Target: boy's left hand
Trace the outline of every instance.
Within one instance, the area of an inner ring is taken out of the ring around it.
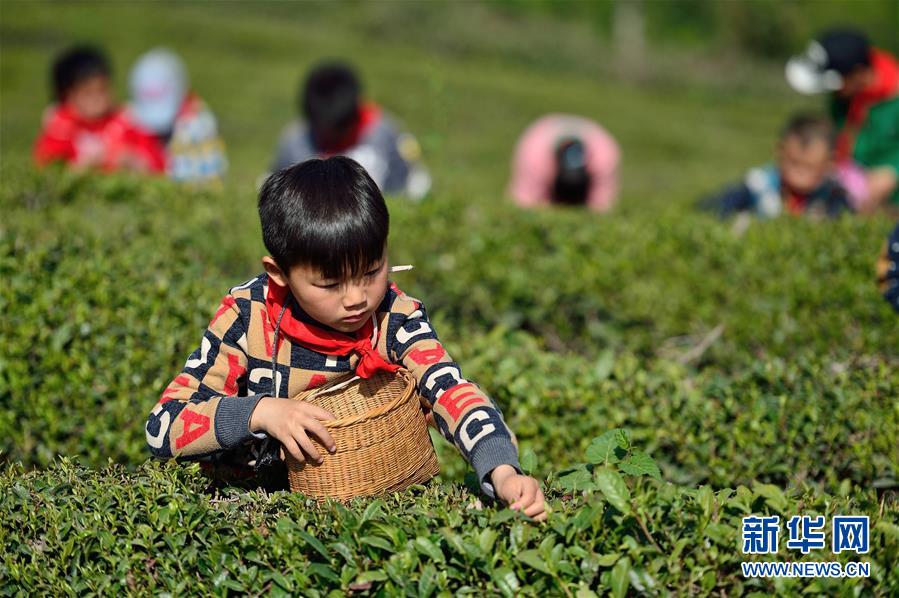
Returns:
[[[544,496],[538,481],[532,477],[520,474],[510,465],[502,465],[491,471],[491,480],[494,486],[497,497],[509,505],[511,510],[519,510],[528,516],[538,521],[546,521],[547,514]]]

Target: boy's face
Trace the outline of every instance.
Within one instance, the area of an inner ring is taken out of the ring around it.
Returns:
[[[812,139],[805,143],[796,135],[792,135],[785,138],[778,147],[778,165],[784,185],[790,190],[802,194],[809,194],[822,184],[832,168],[832,153],[829,145],[824,139]]]
[[[850,99],[854,96],[863,91],[866,87],[870,85],[874,72],[871,67],[860,67],[847,74],[843,75],[843,83],[840,89],[836,91],[837,96],[846,100]]]
[[[277,284],[288,286],[299,305],[306,313],[317,321],[341,332],[352,333],[358,330],[368,321],[383,299],[387,291],[388,281],[387,257],[385,252],[379,261],[369,266],[368,270],[358,279],[342,281],[324,278],[319,270],[310,266],[300,265],[292,267],[287,275],[277,266],[272,258],[268,256],[262,259],[264,266],[271,279]]]
[[[95,75],[74,85],[66,95],[66,100],[80,116],[86,120],[96,120],[108,114],[113,109],[113,98],[109,78],[103,75]]]

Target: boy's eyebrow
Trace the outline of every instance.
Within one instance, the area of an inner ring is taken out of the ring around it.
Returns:
[[[337,282],[340,282],[339,277],[331,278],[325,276],[320,272],[315,284],[329,284]],[[413,269],[413,265],[403,265],[399,266],[394,266],[388,269],[389,272],[393,272],[404,271]],[[366,273],[370,271],[380,269],[386,260],[382,258],[367,268]]]

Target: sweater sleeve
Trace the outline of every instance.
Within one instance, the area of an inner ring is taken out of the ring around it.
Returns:
[[[402,295],[397,301],[405,303],[405,313],[392,313],[388,333],[388,354],[392,362],[401,364],[409,370],[418,382],[418,391],[432,408],[434,422],[443,436],[457,448],[474,469],[484,492],[492,498],[495,494],[489,475],[497,466],[508,464],[520,472],[516,439],[505,423],[498,407],[476,384],[464,378],[459,366],[446,351],[440,342],[422,304]]]
[[[182,371],[166,388],[150,414],[145,427],[147,444],[152,454],[160,458],[183,457],[201,457],[234,447],[254,437],[249,428],[250,416],[262,395],[246,396],[246,376],[248,360],[246,350],[246,325],[236,301],[232,295],[226,295],[202,337],[200,346],[190,355]]]

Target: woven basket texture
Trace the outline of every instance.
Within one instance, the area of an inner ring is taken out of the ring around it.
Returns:
[[[323,423],[336,443],[336,453],[330,454],[312,435],[310,438],[323,458],[323,464],[301,463],[288,454],[287,461],[289,483],[292,490],[318,499],[333,498],[344,500],[356,497],[371,496],[404,489],[411,485],[429,480],[439,472],[439,466],[413,377],[406,369],[395,373],[379,372],[368,379],[359,379],[339,389],[332,390],[340,381],[302,393],[293,399],[308,401],[333,413],[337,419]]]

